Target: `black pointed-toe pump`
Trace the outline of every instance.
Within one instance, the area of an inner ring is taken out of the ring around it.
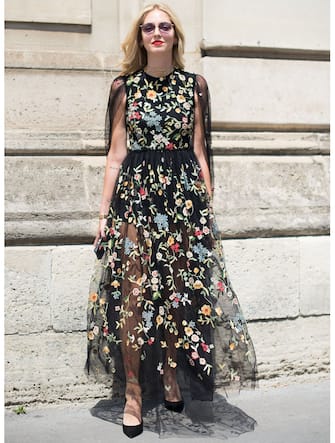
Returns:
[[[139,435],[143,432],[143,419],[140,424],[132,426],[123,424],[123,432],[127,437],[132,438],[133,438]]]
[[[174,412],[180,413],[183,411],[184,407],[184,403],[183,398],[182,400],[175,402],[164,400],[164,404],[166,408],[166,409],[170,410]]]

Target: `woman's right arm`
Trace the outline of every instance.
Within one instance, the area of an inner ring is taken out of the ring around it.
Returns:
[[[114,190],[115,185],[119,172],[122,163],[127,154],[127,148],[125,120],[125,110],[126,96],[124,96],[120,102],[120,105],[114,115],[112,126],[112,134],[110,148],[107,155],[105,168],[103,188],[99,214],[101,218],[99,222],[98,232],[94,241],[94,246],[100,238],[105,238],[105,229],[107,222],[106,218],[108,214]]]

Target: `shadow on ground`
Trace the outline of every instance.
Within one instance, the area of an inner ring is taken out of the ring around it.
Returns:
[[[247,432],[253,431],[257,424],[256,420],[249,416],[239,408],[230,404],[223,396],[216,394],[212,402],[193,400],[184,395],[185,407],[183,413],[177,413],[167,410],[161,402],[143,401],[142,411],[143,415],[144,429],[159,434],[160,438],[169,437],[196,437],[229,438],[234,436],[238,436]],[[118,399],[113,400],[100,400],[90,411],[93,416],[122,426],[122,420],[124,404],[124,400]]]

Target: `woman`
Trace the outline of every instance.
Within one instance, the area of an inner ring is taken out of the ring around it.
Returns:
[[[187,396],[195,400],[212,401],[214,388],[236,384],[243,386],[255,382],[256,364],[254,350],[235,294],[226,275],[220,241],[216,234],[211,206],[212,192],[209,97],[206,81],[203,77],[183,71],[184,36],[178,19],[168,7],[156,4],[145,8],[137,19],[123,45],[124,55],[123,74],[114,80],[111,87],[106,121],[107,157],[97,236],[94,243],[98,255],[102,255],[92,280],[88,314],[88,369],[98,374],[110,373],[114,397],[120,396],[125,399],[123,418],[123,432],[131,438],[143,431],[142,398],[155,399],[174,413],[182,413]]]

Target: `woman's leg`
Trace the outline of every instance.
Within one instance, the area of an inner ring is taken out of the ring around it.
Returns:
[[[166,355],[164,366],[163,380],[164,388],[164,398],[169,402],[179,402],[182,398],[179,386],[177,380],[178,350],[179,343],[177,339],[183,337],[183,331],[182,320],[184,317],[184,306],[180,303],[176,305],[171,304],[167,317],[169,322],[167,326],[164,330],[165,339],[167,344]],[[179,272],[182,269],[186,269],[186,261],[185,256],[181,255],[175,263],[173,263],[171,271],[174,278],[174,285],[173,292],[181,294],[185,292],[185,285]],[[166,295],[167,299],[172,294],[169,290]]]
[[[120,337],[122,341],[121,346],[126,382],[125,398],[126,402],[124,412],[124,424],[128,426],[135,426],[141,423],[142,396],[140,382],[140,362],[141,350],[138,346],[138,341],[139,335],[135,329],[142,319],[142,303],[138,301],[138,296],[141,291],[140,281],[142,276],[142,269],[139,255],[137,233],[134,225],[129,224],[124,235],[125,241],[127,242],[124,248],[122,260],[124,271],[124,277],[122,285],[122,304],[120,314]]]
[[[123,423],[128,426],[134,426],[140,424],[142,420],[141,414],[142,404],[141,388],[139,381],[140,352],[131,350],[126,346],[122,346],[122,350],[124,366],[126,377],[126,384],[125,399],[126,401],[124,411]]]
[[[164,397],[166,401],[173,402],[179,402],[182,398],[179,386],[177,380],[177,368],[174,363],[177,363],[177,350],[174,344],[176,340],[176,335],[173,335],[168,332],[166,335],[166,339],[168,346],[166,354],[166,358],[164,366],[163,380],[164,388]]]

